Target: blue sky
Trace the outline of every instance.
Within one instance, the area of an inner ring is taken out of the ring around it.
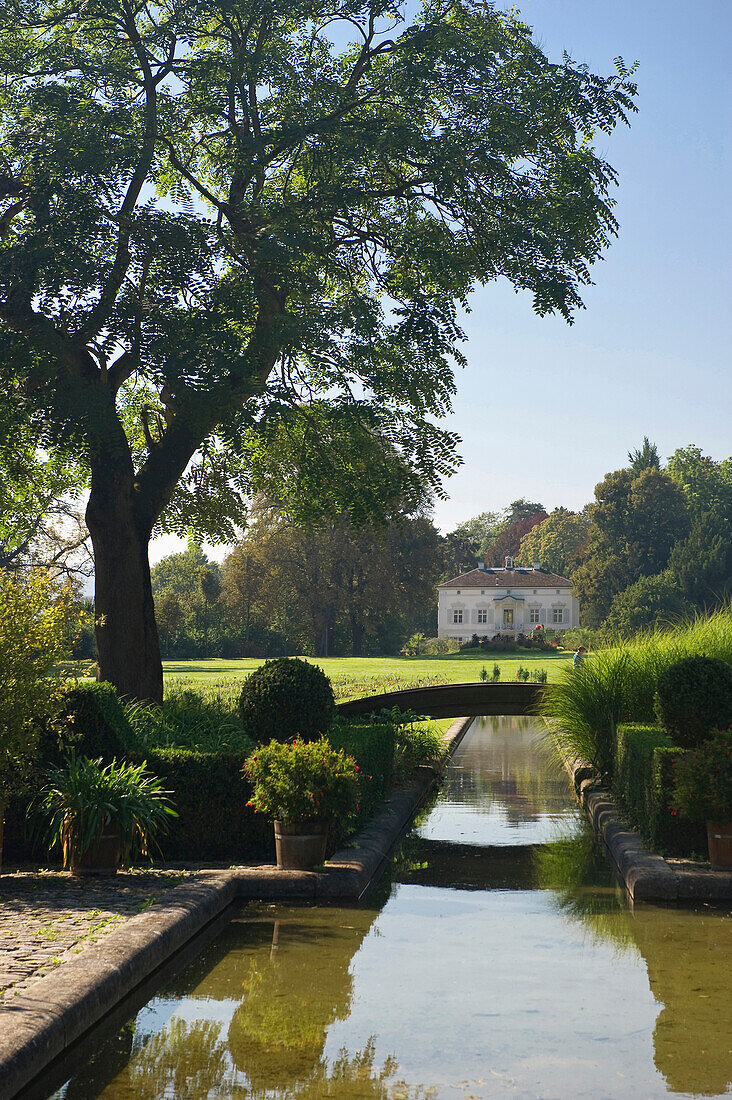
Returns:
[[[627,452],[649,435],[663,456],[692,441],[717,459],[730,455],[731,372],[730,265],[732,230],[730,203],[732,128],[732,3],[728,0],[698,0],[692,5],[675,0],[525,0],[517,5],[540,45],[555,60],[565,51],[597,72],[610,72],[616,55],[637,63],[638,111],[630,125],[603,139],[598,148],[620,174],[616,211],[621,233],[593,274],[596,285],[584,293],[585,306],[570,329],[560,318],[536,318],[528,294],[516,295],[508,284],[494,284],[476,291],[466,320],[468,367],[457,376],[458,392],[449,426],[461,434],[464,467],[445,485],[451,499],[437,504],[434,519],[444,531],[485,509],[498,510],[520,495],[554,506],[582,507],[605,472],[625,465]]]
[[[606,472],[626,464],[626,454],[648,435],[663,456],[693,441],[718,460],[732,453],[730,422],[732,399],[730,288],[732,145],[732,0],[523,0],[518,5],[536,40],[554,61],[565,51],[598,73],[611,73],[615,56],[637,63],[638,115],[598,144],[599,151],[620,173],[616,212],[620,236],[592,272],[596,285],[585,290],[585,305],[571,328],[560,318],[536,318],[528,294],[515,294],[507,282],[491,284],[474,293],[471,313],[465,318],[467,367],[458,373],[454,414],[446,425],[461,434],[464,465],[445,485],[449,500],[436,503],[435,522],[444,532],[483,510],[500,510],[518,496],[576,510],[592,499],[594,486]],[[154,560],[176,548],[177,540],[161,539],[151,548]]]

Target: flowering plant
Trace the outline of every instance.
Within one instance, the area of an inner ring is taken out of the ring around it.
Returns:
[[[696,748],[680,754],[674,763],[675,789],[671,801],[672,807],[679,816],[697,822],[726,823],[732,819],[732,728],[713,732],[711,737]]]
[[[315,741],[296,740],[288,744],[274,740],[256,749],[248,758],[244,767],[245,773],[254,785],[253,795],[248,804],[257,811],[285,824],[310,820],[331,821],[337,819],[342,821],[351,818],[358,811],[358,767],[354,759],[342,750],[335,750],[324,736]]]

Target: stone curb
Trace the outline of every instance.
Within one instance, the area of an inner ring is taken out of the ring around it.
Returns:
[[[277,900],[358,899],[379,872],[398,839],[443,771],[440,767],[420,767],[412,784],[393,793],[377,814],[351,842],[328,861],[323,872],[287,872],[268,867],[199,872],[194,881],[171,889],[163,902],[134,917],[54,973],[38,980],[27,990],[0,1006],[0,1100],[9,1100],[102,1017],[237,898]],[[451,755],[474,720],[471,716],[454,721],[444,737]]]
[[[581,804],[585,809],[597,835],[601,837],[622,881],[633,901],[659,902],[716,901],[732,899],[732,873],[674,866],[658,854],[649,852],[638,834],[623,824],[618,808],[608,792],[600,787],[589,766],[564,761]]]

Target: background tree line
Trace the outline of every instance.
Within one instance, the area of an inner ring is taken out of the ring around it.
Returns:
[[[655,445],[645,438],[640,449],[628,453],[628,466],[607,474],[595,488],[594,500],[576,514],[560,506],[548,516],[539,503],[515,501],[503,515],[486,512],[457,527],[446,539],[454,549],[453,563],[467,569],[477,556],[490,565],[502,564],[504,554],[511,554],[518,564],[527,566],[538,560],[543,567],[571,579],[582,608],[583,624],[593,629],[604,628],[607,633],[630,634],[643,627],[722,606],[732,595],[732,458],[716,461],[694,444],[676,449],[664,467]]]
[[[732,458],[717,462],[692,444],[676,450],[663,468],[655,446],[646,439],[641,449],[629,454],[626,468],[608,473],[596,487],[594,501],[577,513],[560,506],[548,514],[541,503],[518,498],[502,512],[483,512],[442,537],[424,510],[408,516],[393,515],[386,525],[357,527],[343,515],[315,528],[295,526],[266,498],[255,501],[248,530],[221,564],[209,560],[199,545],[165,558],[153,568],[152,581],[163,654],[168,657],[268,655],[300,653],[353,656],[396,653],[412,633],[436,634],[436,584],[474,568],[481,559],[489,566],[502,566],[507,554],[526,567],[537,561],[549,571],[571,578],[583,609],[583,625],[628,634],[662,620],[674,620],[722,605],[732,594]]]

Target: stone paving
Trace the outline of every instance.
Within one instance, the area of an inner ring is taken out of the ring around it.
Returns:
[[[166,891],[190,877],[193,872],[177,870],[143,870],[122,871],[108,878],[77,878],[61,871],[20,872],[0,874],[0,1004],[82,951],[116,928],[126,919],[149,908],[162,898]]]

